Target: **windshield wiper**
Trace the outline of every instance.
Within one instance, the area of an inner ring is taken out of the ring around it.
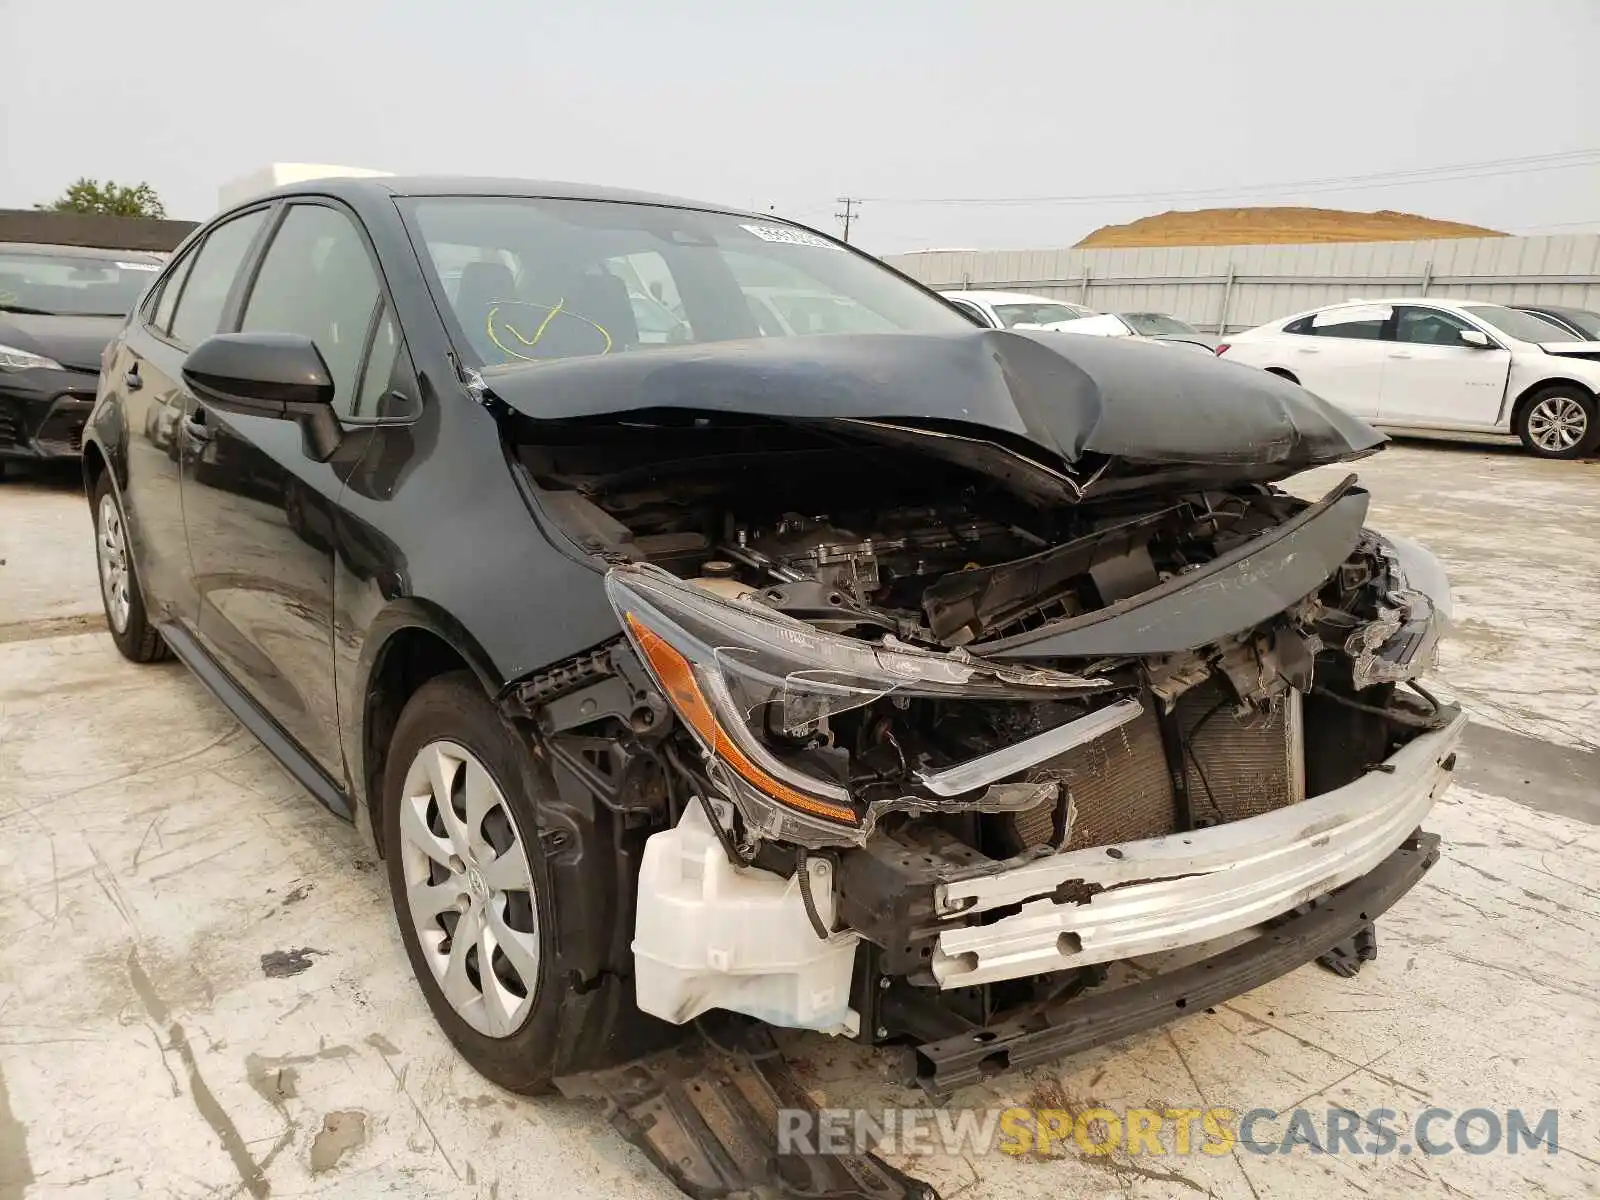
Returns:
[[[51,316],[62,315],[51,311],[31,307],[0,302],[0,311],[29,315],[47,315]]]

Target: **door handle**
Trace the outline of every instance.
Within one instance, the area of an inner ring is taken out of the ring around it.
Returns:
[[[141,389],[143,385],[137,364],[126,371],[124,377],[124,381],[126,388],[130,391],[136,391]]]
[[[1409,352],[1392,352],[1388,355],[1392,359],[1410,359],[1415,356]]]
[[[1317,354],[1321,352],[1319,347],[1298,347],[1297,350],[1299,354]]]

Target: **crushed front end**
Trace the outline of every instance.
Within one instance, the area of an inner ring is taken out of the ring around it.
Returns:
[[[1447,781],[1465,718],[1417,683],[1450,617],[1445,573],[1424,549],[1365,529],[1368,498],[1351,476],[1313,504],[1260,480],[1226,483],[1224,471],[1152,473],[1108,461],[1068,504],[1040,503],[1036,477],[989,487],[968,462],[918,453],[914,431],[841,451],[848,438],[763,430],[753,456],[750,430],[696,430],[651,430],[646,468],[637,432],[576,430],[564,447],[547,426],[522,455],[555,528],[612,561],[605,587],[627,637],[606,652],[627,678],[610,711],[630,769],[645,759],[656,797],[640,865],[632,954],[638,1006],[676,1024],[720,1008],[779,1025],[910,1046],[911,1075],[932,1094],[1133,1032],[1236,994],[1330,951],[1402,896],[1436,858],[1436,841],[1419,828]],[[568,700],[554,740],[597,735]],[[678,461],[673,450],[691,440],[703,453]]]

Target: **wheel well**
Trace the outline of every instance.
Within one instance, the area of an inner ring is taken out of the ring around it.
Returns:
[[[1290,371],[1283,368],[1273,367],[1265,368],[1266,372],[1283,378],[1290,382],[1298,384],[1300,380]]]
[[[401,713],[412,695],[429,680],[448,673],[470,669],[467,659],[443,638],[427,630],[413,627],[398,631],[384,644],[369,683],[365,702],[363,775],[374,840],[381,857],[385,852],[382,823],[378,808],[386,754]]]
[[[1517,426],[1524,411],[1538,396],[1551,389],[1566,387],[1573,388],[1593,399],[1596,393],[1583,383],[1568,378],[1542,379],[1526,388],[1518,397],[1511,411],[1511,431],[1516,432]]]
[[[107,463],[103,453],[98,445],[91,441],[83,445],[81,467],[86,497],[92,499],[100,478],[107,469]]]

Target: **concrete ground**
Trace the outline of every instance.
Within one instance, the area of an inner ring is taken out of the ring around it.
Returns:
[[[0,484],[0,1199],[29,1196],[669,1197],[677,1194],[588,1107],[558,1099],[527,1101],[500,1092],[468,1070],[437,1032],[408,973],[380,872],[348,829],[315,805],[181,666],[136,667],[120,659],[100,623],[87,509],[70,475]],[[1287,1155],[932,1157],[900,1162],[953,1198],[1387,1195],[1453,1197],[1595,1195],[1600,1174],[1600,1082],[1592,1068],[1600,1023],[1600,603],[1600,463],[1540,463],[1511,452],[1402,444],[1357,467],[1374,494],[1373,524],[1430,543],[1453,572],[1460,624],[1439,676],[1475,717],[1455,787],[1428,823],[1445,837],[1444,861],[1380,925],[1380,958],[1346,981],[1312,966],[1212,1011],[1035,1073],[1002,1077],[955,1100],[977,1106],[1394,1109],[1401,1127],[1424,1108],[1559,1109],[1560,1153],[1362,1157]],[[798,1072],[825,1105],[919,1103],[889,1082],[882,1056],[807,1035],[790,1040]],[[1314,493],[1340,474],[1325,470],[1294,485]]]

